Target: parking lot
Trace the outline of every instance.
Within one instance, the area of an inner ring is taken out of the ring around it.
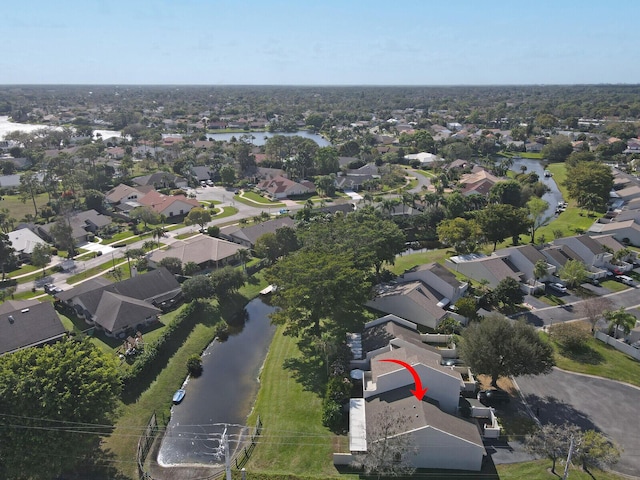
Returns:
[[[612,468],[616,471],[630,475],[637,475],[640,470],[640,417],[637,413],[637,407],[640,403],[640,389],[606,379],[575,374],[555,369],[547,375],[518,377],[517,381],[523,395],[533,411],[537,413],[542,423],[562,424],[568,422],[577,425],[583,429],[597,429],[622,446],[621,461]]]

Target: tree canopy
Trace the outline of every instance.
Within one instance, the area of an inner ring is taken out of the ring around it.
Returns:
[[[27,479],[32,478],[52,478],[69,469],[97,448],[100,440],[95,427],[88,432],[87,425],[108,425],[116,409],[121,387],[116,357],[104,354],[88,340],[79,341],[68,339],[57,343],[39,348],[28,348],[0,358],[0,423],[0,473],[3,478]]]
[[[200,226],[201,230],[204,230],[206,225],[212,220],[212,217],[210,211],[200,207],[196,207],[191,210],[187,215],[185,219],[185,225],[191,225],[196,224]]]
[[[570,197],[576,200],[580,206],[586,207],[595,210],[603,208],[606,203],[609,199],[609,194],[613,187],[613,175],[609,166],[598,162],[587,162],[581,161],[572,166],[567,169],[567,176],[563,184],[567,189]]]
[[[367,299],[370,287],[364,271],[356,267],[351,256],[347,253],[332,252],[303,249],[281,259],[266,272],[267,281],[278,286],[273,295],[273,303],[282,309],[271,315],[274,323],[286,325],[285,334],[295,336],[302,336],[307,332],[319,337],[323,330],[336,330],[345,331],[351,327],[360,319],[362,306]]]
[[[460,356],[476,374],[485,374],[491,377],[493,386],[497,386],[497,380],[501,376],[535,375],[549,373],[554,365],[552,345],[542,340],[534,328],[521,321],[512,321],[498,315],[486,316],[482,321],[473,323],[463,331],[460,349]]]

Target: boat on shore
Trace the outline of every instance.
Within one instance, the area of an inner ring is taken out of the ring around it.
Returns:
[[[174,394],[172,400],[174,405],[175,404],[180,404],[183,399],[186,393],[187,392],[183,389],[178,389]]]

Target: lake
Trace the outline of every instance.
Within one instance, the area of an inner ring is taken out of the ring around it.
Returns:
[[[270,322],[268,315],[276,309],[255,298],[245,306],[246,318],[244,326],[239,332],[231,334],[225,342],[213,341],[202,355],[203,373],[199,378],[190,378],[185,386],[186,394],[181,404],[172,406],[171,415],[159,452],[158,461],[159,465],[201,464],[218,465],[224,462],[215,455],[220,435],[225,427],[221,424],[231,424],[228,430],[231,450],[235,449],[242,440],[241,436],[247,433],[244,425],[255,401],[259,385],[258,377],[276,328]]]
[[[239,140],[242,135],[247,134],[254,136],[252,143],[257,146],[261,146],[265,144],[267,138],[270,138],[276,135],[289,136],[298,136],[311,139],[317,143],[320,147],[331,146],[330,142],[328,141],[320,135],[312,133],[303,130],[293,133],[273,133],[265,131],[261,132],[224,133],[212,133],[207,134],[208,140],[223,141],[230,141],[232,137],[234,137]]]
[[[5,135],[14,131],[19,131],[28,133],[37,130],[45,128],[50,128],[56,130],[61,130],[61,127],[44,125],[16,123],[9,121],[9,116],[0,116],[0,140],[4,139]],[[111,137],[120,137],[122,133],[118,131],[95,129],[93,131],[94,139],[99,133],[105,140]]]

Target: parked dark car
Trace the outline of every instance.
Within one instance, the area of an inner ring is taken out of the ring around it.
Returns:
[[[483,405],[488,406],[496,406],[506,404],[510,402],[510,395],[505,391],[497,389],[489,389],[478,392],[477,398]]]

